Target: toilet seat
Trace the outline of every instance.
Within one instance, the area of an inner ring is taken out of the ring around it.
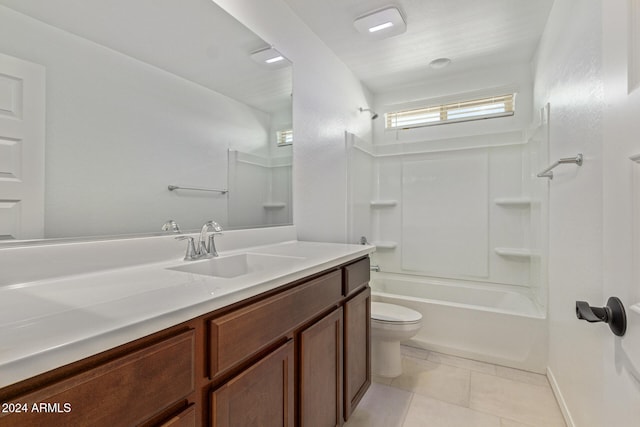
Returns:
[[[371,302],[371,318],[373,322],[384,324],[415,324],[420,323],[422,317],[421,313],[418,312],[409,308],[393,304],[378,302]]]

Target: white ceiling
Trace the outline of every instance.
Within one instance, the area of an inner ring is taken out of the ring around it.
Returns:
[[[458,73],[499,64],[527,63],[532,59],[554,0],[284,0],[291,8],[358,77],[375,94],[395,87],[415,84],[443,74]],[[390,5],[397,6],[404,14],[407,25],[406,33],[383,40],[373,40],[357,32],[353,24],[354,19],[364,14]],[[428,62],[441,57],[449,57],[452,61],[451,65],[441,70],[429,69]]]
[[[544,27],[553,0],[392,0],[284,0],[292,9],[353,71],[372,92],[377,93],[396,87],[420,83],[432,78],[500,64],[524,63],[531,60]],[[275,111],[290,103],[291,85],[291,67],[263,74],[250,60],[247,54],[267,44],[227,14],[210,0],[175,1],[171,0],[0,0],[1,4],[60,28],[161,68],[265,111]],[[390,5],[398,6],[407,20],[407,33],[383,40],[373,40],[357,32],[353,24],[354,19],[369,12]],[[448,56],[453,62],[449,67],[439,70],[429,69],[429,61]]]
[[[165,70],[264,111],[270,112],[290,108],[291,100],[291,67],[275,70],[266,69],[251,60],[249,54],[269,45],[210,0],[192,0],[188,1],[160,0],[0,0],[0,4],[54,26]]]

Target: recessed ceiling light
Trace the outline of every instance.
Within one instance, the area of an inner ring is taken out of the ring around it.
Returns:
[[[280,55],[269,59],[266,59],[265,62],[269,64],[281,61],[285,60],[284,59],[284,57]]]
[[[274,47],[269,47],[251,53],[250,55],[253,60],[258,63],[273,68],[278,68],[286,66],[290,64],[288,60],[278,51]]]
[[[391,37],[406,32],[406,23],[400,11],[395,7],[387,7],[364,15],[357,18],[354,22],[354,26],[359,32],[379,38]]]
[[[379,25],[377,25],[368,29],[369,32],[376,32],[393,26],[393,23],[389,21]]]
[[[441,69],[446,67],[451,63],[451,59],[443,57],[444,58],[439,58],[434,60],[429,63],[429,66],[433,69]]]

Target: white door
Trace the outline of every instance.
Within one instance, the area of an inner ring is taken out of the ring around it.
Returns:
[[[45,70],[43,66],[5,55],[0,53],[0,239],[31,239],[44,237],[44,156]]]
[[[625,304],[628,321],[626,335],[620,338],[610,334],[606,335],[602,344],[604,350],[603,371],[604,384],[603,395],[607,425],[623,427],[640,426],[640,0],[610,1],[602,1],[603,13],[603,69],[605,105],[603,135],[603,239],[604,248],[603,295],[597,305],[604,305],[609,296],[618,296]]]

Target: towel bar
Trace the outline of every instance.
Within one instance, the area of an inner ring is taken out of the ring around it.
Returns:
[[[553,180],[553,174],[552,170],[556,167],[561,164],[576,164],[579,166],[581,166],[583,162],[583,155],[579,153],[576,157],[562,158],[554,163],[550,166],[541,172],[536,175],[540,178],[545,177]]]

